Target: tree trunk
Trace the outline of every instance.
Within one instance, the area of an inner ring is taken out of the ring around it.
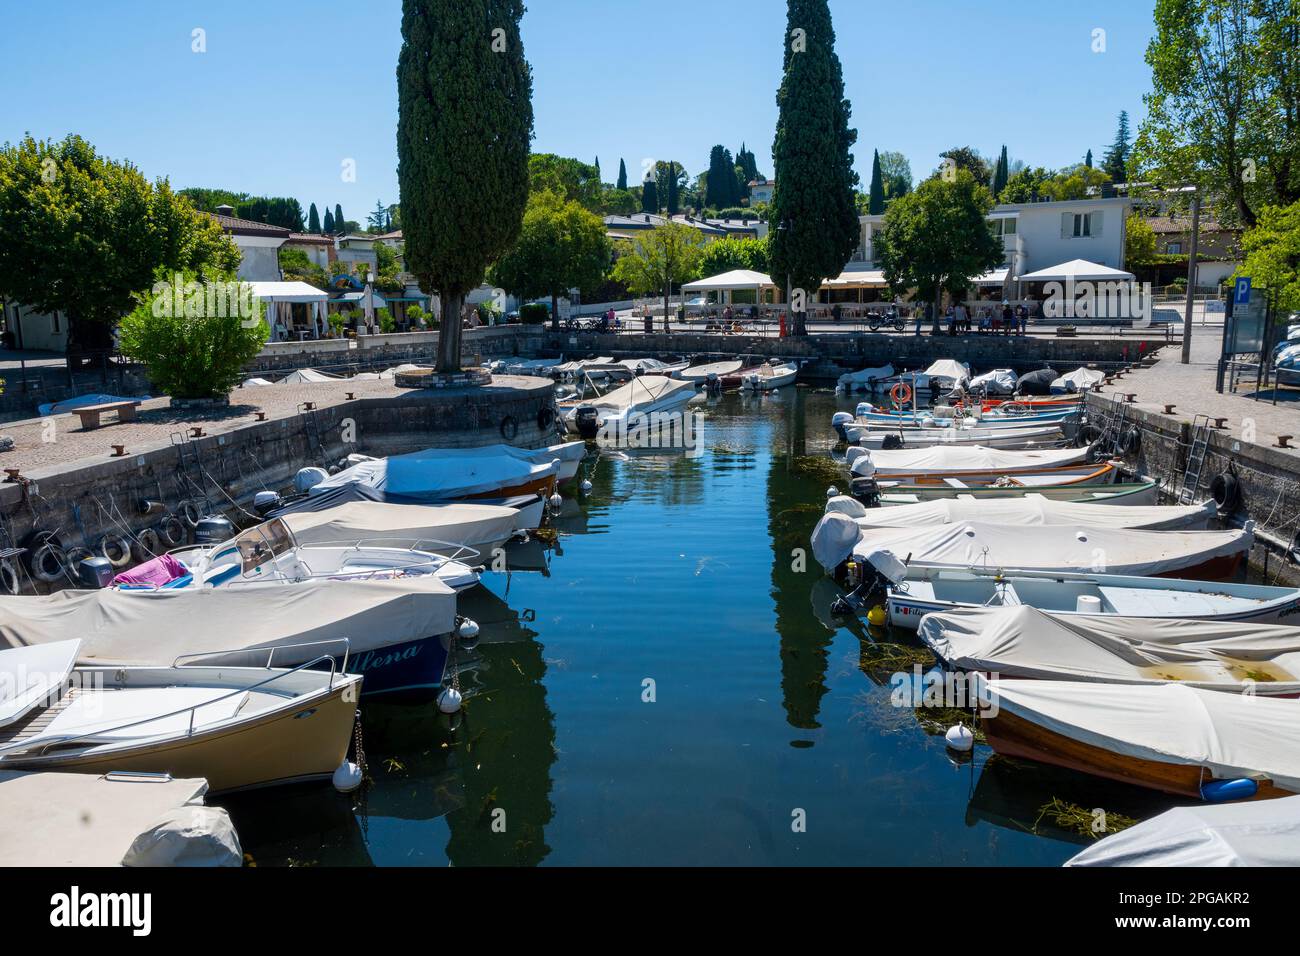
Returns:
[[[934,337],[941,334],[940,319],[943,290],[941,280],[936,283],[936,291],[933,306],[932,326],[931,333]]]
[[[461,345],[461,311],[464,301],[464,294],[441,292],[440,299],[442,313],[436,367],[437,371],[447,373],[460,371],[461,367],[460,357]]]
[[[671,294],[671,282],[665,285],[664,294],[664,330],[666,334],[671,333],[671,323],[669,315],[669,302]]]
[[[551,296],[551,328],[553,332],[560,332],[560,324],[558,312],[558,297],[554,292]]]

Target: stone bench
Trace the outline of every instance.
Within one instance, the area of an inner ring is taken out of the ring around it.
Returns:
[[[116,412],[118,424],[135,421],[135,410],[141,403],[137,401],[121,401],[93,405],[76,408],[71,410],[80,418],[83,429],[90,430],[101,426],[101,416],[106,413]]]

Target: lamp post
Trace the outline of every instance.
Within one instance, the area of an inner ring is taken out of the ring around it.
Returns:
[[[792,299],[792,272],[787,270],[786,299],[787,312],[790,319],[787,334],[794,334],[795,322]],[[793,241],[793,217],[785,217],[778,227],[778,231],[784,234],[786,241]]]

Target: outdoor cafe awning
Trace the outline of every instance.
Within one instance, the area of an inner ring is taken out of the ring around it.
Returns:
[[[1094,281],[1121,282],[1134,280],[1135,276],[1131,273],[1086,260],[1076,259],[1064,263],[1018,276],[1019,281],[1037,282]]]
[[[268,301],[295,303],[304,303],[324,301],[329,298],[328,293],[301,281],[257,281],[248,283],[252,288],[254,297]]]
[[[989,286],[1001,286],[1005,284],[1009,273],[1009,269],[1003,268],[984,273],[972,280],[972,285]]]
[[[823,282],[822,288],[884,288],[888,285],[881,270],[858,270],[842,272],[838,277],[828,279]]]
[[[774,283],[768,275],[750,270],[733,270],[728,272],[684,284],[681,289],[685,292],[703,292],[742,289],[755,289],[773,287]]]

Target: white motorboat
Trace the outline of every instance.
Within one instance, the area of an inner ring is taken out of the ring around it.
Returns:
[[[1019,497],[979,501],[970,497],[901,504],[886,508],[867,508],[854,497],[839,495],[828,500],[824,511],[844,513],[864,529],[883,527],[925,527],[975,521],[1008,526],[1071,525],[1148,530],[1205,530],[1218,511],[1212,499],[1198,505],[1156,505],[1116,508],[1105,502],[1078,502],[1054,500],[1035,493],[1028,493]]]
[[[336,672],[327,656],[309,663],[331,665],[323,671],[305,664],[291,670],[266,667],[109,667],[75,666],[82,641],[75,639],[0,651],[0,673],[5,689],[0,695],[0,768],[7,770],[62,771],[97,774],[137,772],[206,778],[214,793],[329,778],[345,759],[350,741],[362,677]]]
[[[594,438],[601,433],[622,435],[634,429],[656,426],[663,417],[678,414],[696,394],[694,382],[653,375],[643,375],[618,388],[597,397],[576,402],[561,410],[567,430],[586,439]]]
[[[176,549],[117,576],[113,586],[124,589],[197,589],[219,587],[256,587],[312,581],[371,580],[433,575],[457,592],[479,584],[478,572],[458,559],[477,560],[477,552],[438,541],[439,548],[451,549],[451,557],[413,548],[386,546],[362,540],[301,545],[287,523],[290,518],[275,518],[246,530],[229,541],[213,546],[193,546]]]
[[[543,449],[531,450],[500,444],[472,448],[444,449],[435,448],[384,458],[351,457],[351,466],[333,475],[317,475],[318,480],[308,485],[309,494],[318,495],[356,483],[369,487],[382,496],[429,503],[473,499],[497,499],[524,495],[551,494],[562,473],[575,474],[585,450],[579,441]]]
[[[244,587],[65,590],[42,596],[0,596],[0,648],[54,643],[72,634],[82,636],[81,662],[106,666],[153,666],[171,663],[177,657],[212,665],[251,666],[297,666],[328,653],[342,670],[365,675],[363,693],[369,696],[432,690],[441,683],[453,633],[458,630],[457,593],[433,575],[384,579],[309,580],[302,582]]]
[[[1291,588],[1174,578],[1076,572],[1039,572],[974,568],[957,569],[908,565],[904,579],[885,587],[885,606],[892,625],[914,629],[924,615],[968,610],[1031,607],[1061,615],[1105,615],[1141,618],[1175,618],[1277,624],[1300,616],[1300,591]]]
[[[742,360],[725,360],[688,367],[675,374],[674,378],[702,385],[712,377],[720,380],[724,377],[734,375],[739,372],[746,366]]]
[[[756,391],[768,391],[794,384],[798,374],[798,365],[791,363],[783,363],[778,360],[774,359],[763,365],[756,371],[742,377],[742,387],[747,390]]]
[[[1253,543],[1253,521],[1241,530],[1215,531],[1153,531],[1071,525],[1007,525],[975,522],[917,528],[862,528],[849,516],[833,512],[824,515],[812,533],[813,556],[831,573],[847,561],[871,567],[894,584],[906,581],[912,565],[957,569],[977,567],[1007,572],[1016,570],[1088,572],[1144,576],[1171,576],[1226,580],[1234,574]]]
[[[628,369],[636,376],[648,374],[669,377],[676,377],[676,374],[688,368],[689,363],[685,361],[670,364],[654,358],[624,359],[618,363]]]
[[[1050,384],[1050,391],[1054,394],[1080,393],[1090,391],[1094,385],[1102,384],[1106,377],[1105,373],[1099,370],[1080,367],[1053,380]]]
[[[976,392],[986,395],[1013,395],[1017,386],[1018,377],[1013,369],[1005,368],[990,371],[974,377],[970,381],[968,386],[971,392]]]
[[[280,516],[300,546],[313,546],[345,541],[406,547],[446,557],[455,557],[463,563],[486,564],[513,538],[522,534],[517,525],[519,513],[515,508],[473,503],[454,503],[434,505],[402,504],[352,500],[324,510],[295,512]]]
[[[1125,684],[1150,684],[1170,681],[1210,690],[1292,697],[1300,695],[1300,627],[1216,619],[1161,618],[1051,613],[1025,606],[926,614],[919,622],[918,636],[946,666],[960,670],[999,674],[999,678],[1023,678]]]
[[[1009,449],[1049,448],[1061,445],[1065,439],[1059,423],[1035,426],[989,427],[960,426],[911,428],[891,428],[887,426],[868,425],[847,429],[848,438],[855,446],[873,450],[922,448],[938,446],[979,446],[987,448]]]
[[[993,481],[1003,477],[1052,474],[1055,469],[1080,467],[1092,469],[1086,463],[1088,448],[1047,449],[1027,451],[994,449],[978,445],[968,446],[939,445],[912,449],[870,451],[857,446],[848,448],[845,458],[852,474],[861,477],[881,477],[911,476],[941,481],[944,476],[982,475]]]
[[[892,380],[895,374],[895,369],[891,364],[879,367],[867,368],[840,376],[837,382],[837,389],[844,392],[865,391],[872,391],[878,388],[885,380]]]

